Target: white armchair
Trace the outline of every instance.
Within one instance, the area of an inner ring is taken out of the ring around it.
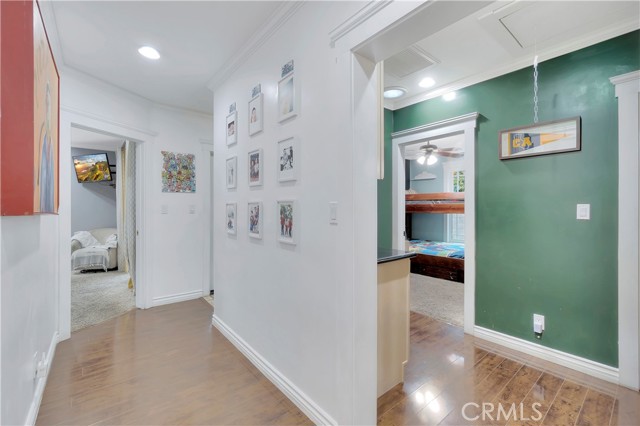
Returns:
[[[73,271],[104,269],[103,270],[113,269],[117,267],[117,236],[114,245],[112,236],[117,235],[117,229],[113,228],[99,228],[88,231],[96,240],[95,244],[87,243],[83,246],[82,239],[72,237],[71,246],[72,257],[71,258]]]

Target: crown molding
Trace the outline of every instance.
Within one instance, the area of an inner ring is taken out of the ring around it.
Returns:
[[[268,40],[304,5],[305,1],[284,1],[276,10],[267,21],[249,40],[208,82],[207,87],[213,92],[236,71]]]
[[[356,13],[340,24],[329,33],[330,43],[330,47],[335,47],[336,42],[366,21],[381,10],[392,3],[394,0],[372,0]]]
[[[640,79],[640,70],[636,70],[638,71],[633,71],[628,73],[612,77],[609,79],[612,84],[616,85]]]

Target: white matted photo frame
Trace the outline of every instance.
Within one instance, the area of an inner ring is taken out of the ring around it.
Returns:
[[[258,186],[262,185],[263,181],[263,149],[256,149],[248,153],[248,172],[249,186]]]
[[[296,137],[291,137],[277,142],[277,148],[278,161],[277,168],[277,178],[279,182],[293,181],[297,180],[300,167],[300,160],[299,145]]]
[[[227,158],[226,163],[226,189],[233,189],[237,188],[237,156]]]
[[[294,245],[297,244],[297,238],[300,227],[300,214],[297,202],[296,200],[289,199],[287,200],[277,200],[277,233],[278,241],[282,243]]]
[[[249,237],[257,239],[262,239],[263,219],[263,213],[262,202],[256,201],[252,202],[248,202],[247,206],[248,218],[247,220],[248,232]]]
[[[237,235],[237,203],[226,203],[225,223],[225,227],[228,234],[233,235]]]
[[[262,131],[263,129],[263,95],[264,94],[260,93],[250,100],[248,106],[248,111],[249,135],[253,135]]]
[[[226,121],[226,145],[229,146],[235,144],[237,141],[237,111],[234,111],[228,115]]]
[[[278,108],[278,121],[281,122],[293,117],[297,115],[298,111],[298,108],[296,100],[295,79],[295,73],[291,72],[279,81],[278,86],[278,100],[277,104]]]

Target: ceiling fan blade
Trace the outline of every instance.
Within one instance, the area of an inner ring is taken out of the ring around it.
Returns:
[[[459,158],[464,156],[464,152],[458,151],[451,152],[447,151],[443,151],[442,150],[438,151],[437,155],[444,157],[455,158]]]

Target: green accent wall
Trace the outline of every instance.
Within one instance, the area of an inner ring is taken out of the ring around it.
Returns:
[[[392,248],[392,205],[391,201],[392,197],[392,164],[391,157],[392,153],[391,149],[392,145],[391,134],[393,131],[393,111],[385,109],[384,112],[384,179],[378,181],[378,246],[385,248]]]
[[[480,326],[615,367],[618,363],[617,284],[617,192],[618,186],[617,103],[610,77],[640,69],[640,33],[636,31],[539,64],[539,119],[543,121],[582,116],[582,151],[500,161],[498,157],[498,130],[533,124],[533,73],[530,67],[460,90],[455,100],[447,102],[437,98],[394,111],[393,124],[397,131],[472,112],[480,113],[477,131],[476,174],[476,324]],[[532,313],[545,314],[546,329],[541,339],[536,339],[532,330]],[[576,221],[577,203],[591,203],[591,221]]]

